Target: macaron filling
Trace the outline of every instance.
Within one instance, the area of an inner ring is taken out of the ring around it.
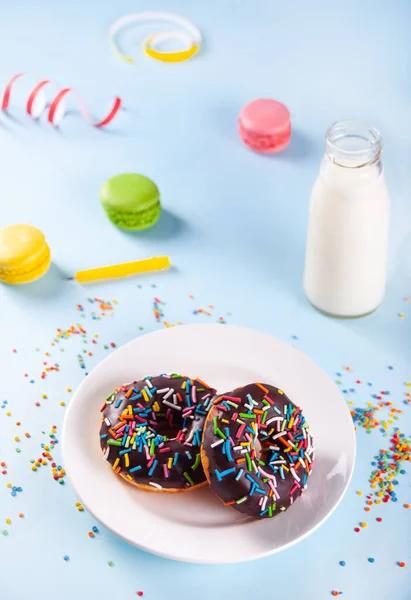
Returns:
[[[9,267],[0,267],[0,279],[5,283],[28,283],[37,279],[47,272],[50,264],[50,250],[47,244],[44,244],[43,248],[38,252],[20,263],[20,264]]]
[[[274,133],[261,133],[251,130],[249,130],[240,123],[239,124],[239,129],[241,137],[245,144],[260,151],[278,151],[289,145],[290,133],[290,126]]]
[[[105,207],[106,214],[111,221],[117,226],[124,229],[140,230],[145,229],[153,225],[158,219],[161,213],[161,204],[159,199],[149,208],[138,211],[125,211],[109,207]]]

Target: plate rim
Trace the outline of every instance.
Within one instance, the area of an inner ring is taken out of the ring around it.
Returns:
[[[244,558],[237,558],[233,560],[218,560],[177,556],[147,546],[116,530],[106,521],[101,518],[87,502],[83,502],[82,495],[70,473],[70,467],[66,473],[71,486],[81,502],[90,514],[112,533],[132,546],[153,555],[174,561],[195,564],[233,564],[247,562],[270,556],[285,550],[302,541],[316,531],[331,516],[341,503],[351,482],[354,472],[357,454],[357,444],[354,423],[352,423],[352,465],[341,494],[330,510],[312,528],[279,547],[267,551],[257,552],[251,556]],[[151,336],[164,334],[173,327],[155,329],[134,338],[123,344],[96,364],[87,376],[76,389],[70,402],[64,418],[61,437],[61,452],[64,466],[69,463],[66,459],[68,455],[66,451],[67,443],[67,431],[72,412],[76,410],[76,398],[86,384],[87,379],[95,370],[99,369],[117,353],[126,351],[128,347],[142,340],[147,336]],[[237,330],[251,334],[257,334],[268,339],[290,347],[313,367],[321,371],[322,375],[327,378],[335,388],[352,422],[349,408],[334,381],[312,358],[294,346],[272,335],[257,329],[231,324],[224,324],[224,329]],[[219,329],[222,324],[216,323],[190,323],[178,325],[178,328],[196,328]]]

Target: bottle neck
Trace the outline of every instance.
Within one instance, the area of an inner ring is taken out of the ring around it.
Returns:
[[[324,160],[328,162],[349,170],[356,169],[361,169],[377,165],[381,171],[381,162],[382,142],[380,133],[377,129],[360,121],[351,120],[337,122],[330,126],[326,133],[325,153]]]

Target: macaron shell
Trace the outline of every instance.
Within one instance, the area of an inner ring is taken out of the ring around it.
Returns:
[[[22,224],[8,226],[0,230],[0,269],[9,267],[18,266],[23,262],[42,251],[46,243],[44,234],[38,229],[33,226]]]
[[[126,173],[117,175],[107,180],[101,188],[100,195],[100,201],[105,209],[111,209],[123,211],[143,211],[158,203],[160,196],[159,191],[155,183],[145,176],[135,173]]]
[[[251,102],[243,108],[240,114],[239,120],[242,127],[248,130],[263,134],[271,134],[286,130],[290,128],[290,114],[286,106],[280,102],[272,99],[259,99]]]
[[[137,231],[147,229],[156,223],[160,216],[161,212],[161,205],[159,199],[156,204],[145,210],[137,212],[128,212],[112,209],[114,208],[105,208],[108,217],[112,223],[121,229],[131,231]]]

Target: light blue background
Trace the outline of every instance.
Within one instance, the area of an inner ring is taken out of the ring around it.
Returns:
[[[367,491],[371,457],[388,443],[379,432],[358,431],[358,458],[353,482],[340,507],[321,529],[292,549],[258,562],[220,567],[189,565],[160,559],[134,549],[103,529],[93,541],[86,535],[95,520],[75,508],[76,499],[68,484],[59,487],[45,467],[33,474],[29,459],[37,456],[53,423],[61,430],[68,385],[74,389],[84,376],[77,363],[80,339],[64,342],[65,354],[52,353],[62,370],[40,381],[41,362],[57,327],[65,328],[79,321],[76,304],[83,303],[90,314],[87,295],[119,300],[113,318],[80,320],[90,333],[99,333],[102,341],[120,344],[157,326],[150,307],[155,294],[167,303],[163,311],[168,322],[214,321],[221,315],[229,322],[255,327],[296,344],[333,376],[349,364],[353,370],[343,376],[343,388],[356,388],[355,405],[365,406],[374,391],[389,390],[395,406],[405,409],[398,424],[406,434],[411,433],[410,407],[402,405],[406,380],[411,380],[410,307],[402,299],[411,293],[411,162],[410,3],[406,0],[346,0],[340,3],[320,1],[232,0],[135,2],[27,1],[4,3],[0,14],[1,86],[16,72],[25,71],[40,79],[46,77],[80,89],[97,115],[103,115],[113,94],[122,96],[126,109],[105,132],[88,127],[77,115],[68,116],[58,131],[43,121],[34,124],[25,116],[17,89],[11,118],[0,117],[1,226],[21,221],[39,226],[51,245],[54,264],[47,277],[30,286],[0,289],[1,400],[7,399],[12,418],[0,409],[0,460],[8,462],[8,476],[0,475],[0,530],[6,526],[10,535],[0,538],[0,600],[132,597],[142,589],[147,600],[199,598],[328,598],[335,588],[351,599],[409,600],[411,592],[410,518],[402,503],[411,502],[410,475],[403,476],[397,490],[399,501],[365,513],[355,490]],[[381,128],[385,141],[384,162],[392,199],[388,292],[382,306],[374,315],[355,321],[334,321],[315,312],[304,299],[301,286],[309,196],[322,153],[324,131],[331,122],[346,117],[364,118]],[[156,25],[132,29],[121,38],[137,57],[134,68],[110,54],[106,30],[117,17],[140,10],[167,10],[185,15],[201,28],[206,40],[200,56],[181,65],[166,65],[149,60],[140,52],[143,35],[157,30]],[[119,232],[106,219],[97,200],[99,187],[109,175],[132,170],[151,176],[160,186],[165,211],[157,227],[138,236]],[[239,141],[236,130],[237,113],[246,102],[261,96],[275,97],[289,106],[293,118],[292,146],[274,158],[250,153]],[[176,268],[168,273],[84,289],[64,278],[79,269],[169,253]],[[88,370],[106,354],[100,343],[86,361]],[[14,436],[26,430],[33,436],[21,442],[22,454],[16,454]],[[213,317],[194,316],[194,308],[216,305]],[[21,485],[24,491],[13,499],[5,484]],[[364,518],[370,525],[358,535],[352,529]],[[31,386],[23,376],[26,371],[37,381]],[[406,569],[395,566],[398,559],[410,563]],[[354,385],[356,378],[374,385]]]

